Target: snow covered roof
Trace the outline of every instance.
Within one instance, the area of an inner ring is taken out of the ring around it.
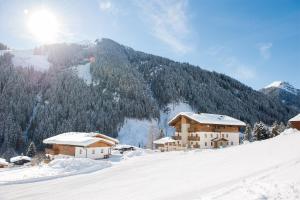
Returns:
[[[165,137],[160,139],[159,139],[153,142],[155,144],[164,144],[173,142],[177,142],[175,140],[169,137]]]
[[[119,140],[108,136],[103,134],[97,133],[91,133],[89,134],[94,134],[95,137],[101,137],[108,140],[112,141],[116,144],[120,143],[119,142]]]
[[[114,144],[118,143],[118,140],[111,138],[102,134],[96,133],[90,132],[92,133],[78,132],[67,132],[69,133],[64,133],[48,138],[43,141],[43,143],[50,144],[61,144],[79,146],[87,146],[97,142],[102,141],[111,145],[116,145]]]
[[[121,149],[135,148],[137,148],[135,146],[124,144],[118,144],[120,145],[116,145],[114,149],[118,150]]]
[[[230,117],[226,115],[210,114],[206,113],[202,113],[198,114],[191,112],[181,112],[178,114],[173,118],[169,121],[169,124],[173,121],[178,117],[181,116],[185,116],[202,124],[208,124],[227,125],[232,125],[241,126],[245,126],[247,125],[243,122],[237,119]]]
[[[8,165],[8,163],[5,159],[1,158],[0,159],[0,165]]]
[[[300,121],[300,112],[299,114],[289,120],[290,122],[293,121]]]
[[[31,160],[31,158],[27,156],[15,156],[17,157],[12,157],[10,160],[10,162],[16,162],[22,160],[32,161]]]

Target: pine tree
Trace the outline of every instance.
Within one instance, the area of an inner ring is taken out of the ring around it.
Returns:
[[[255,123],[253,130],[253,141],[258,140],[262,140],[270,138],[270,132],[268,128],[264,123],[260,121],[259,123]]]
[[[278,136],[280,133],[280,129],[279,131],[280,127],[280,126],[277,121],[275,121],[272,126],[271,129],[271,136],[274,137]]]
[[[285,124],[282,122],[281,122],[279,126],[279,130],[278,128],[279,133],[282,133],[286,128]]]
[[[157,139],[160,139],[165,137],[165,135],[163,129],[160,129],[160,131]]]
[[[250,124],[247,124],[245,129],[244,136],[244,141],[252,141],[252,129]]]
[[[26,155],[30,157],[34,157],[36,154],[37,153],[35,144],[33,143],[35,142],[31,142],[28,148]]]
[[[154,132],[153,125],[150,125],[149,131],[148,134],[147,144],[147,148],[152,149],[153,149],[154,144],[153,146],[154,138]]]

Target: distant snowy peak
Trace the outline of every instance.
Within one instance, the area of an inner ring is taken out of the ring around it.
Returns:
[[[289,82],[280,81],[276,81],[272,83],[264,88],[264,89],[273,88],[277,88],[282,89],[288,92],[296,95],[300,95],[300,90],[295,88],[295,87],[288,83]]]

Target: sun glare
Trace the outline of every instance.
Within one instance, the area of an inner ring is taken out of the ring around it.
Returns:
[[[37,40],[42,43],[52,43],[57,41],[57,39],[59,31],[59,24],[54,14],[49,11],[45,10],[41,10],[30,13],[29,11],[28,25],[28,28],[31,33],[36,39]]]

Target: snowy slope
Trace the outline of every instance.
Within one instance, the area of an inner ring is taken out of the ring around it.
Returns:
[[[228,199],[232,200],[247,199],[299,199],[300,193],[300,132],[291,129],[279,136],[268,140],[217,150],[211,150],[146,154],[142,156],[131,158],[121,163],[97,172],[34,183],[1,186],[0,199],[6,200],[11,199],[51,199],[62,200],[67,199],[88,200],[104,199],[117,200],[121,199],[140,200],[164,200],[168,199],[183,200]]]
[[[33,52],[33,50],[2,50],[1,52],[0,50],[0,55],[5,54],[3,53],[8,52],[12,54],[13,55],[13,59],[12,60],[14,65],[16,66],[27,67],[31,67],[31,66],[35,69],[39,71],[45,71],[49,69],[50,64],[46,55],[35,55]]]
[[[143,120],[126,118],[124,124],[120,130],[118,134],[118,139],[120,143],[133,145],[134,146],[138,146],[142,147],[146,146],[150,127],[153,126],[157,127],[157,121],[155,120]]]
[[[87,85],[88,83],[88,85],[92,83],[92,76],[90,72],[90,63],[88,63],[84,65],[79,65],[71,68],[77,73],[78,77],[84,80]]]
[[[173,127],[168,126],[168,121],[171,119],[180,112],[192,112],[193,110],[188,104],[180,102],[182,103],[178,103],[170,104],[168,105],[166,111],[161,111],[160,114],[160,118],[159,123],[156,119],[149,120],[129,119],[125,119],[125,122],[118,134],[118,139],[119,139],[121,143],[129,144],[131,145],[144,147],[147,143],[149,131],[149,130],[152,125],[154,130],[158,132],[161,128],[167,136],[169,136],[173,135],[174,131]]]

